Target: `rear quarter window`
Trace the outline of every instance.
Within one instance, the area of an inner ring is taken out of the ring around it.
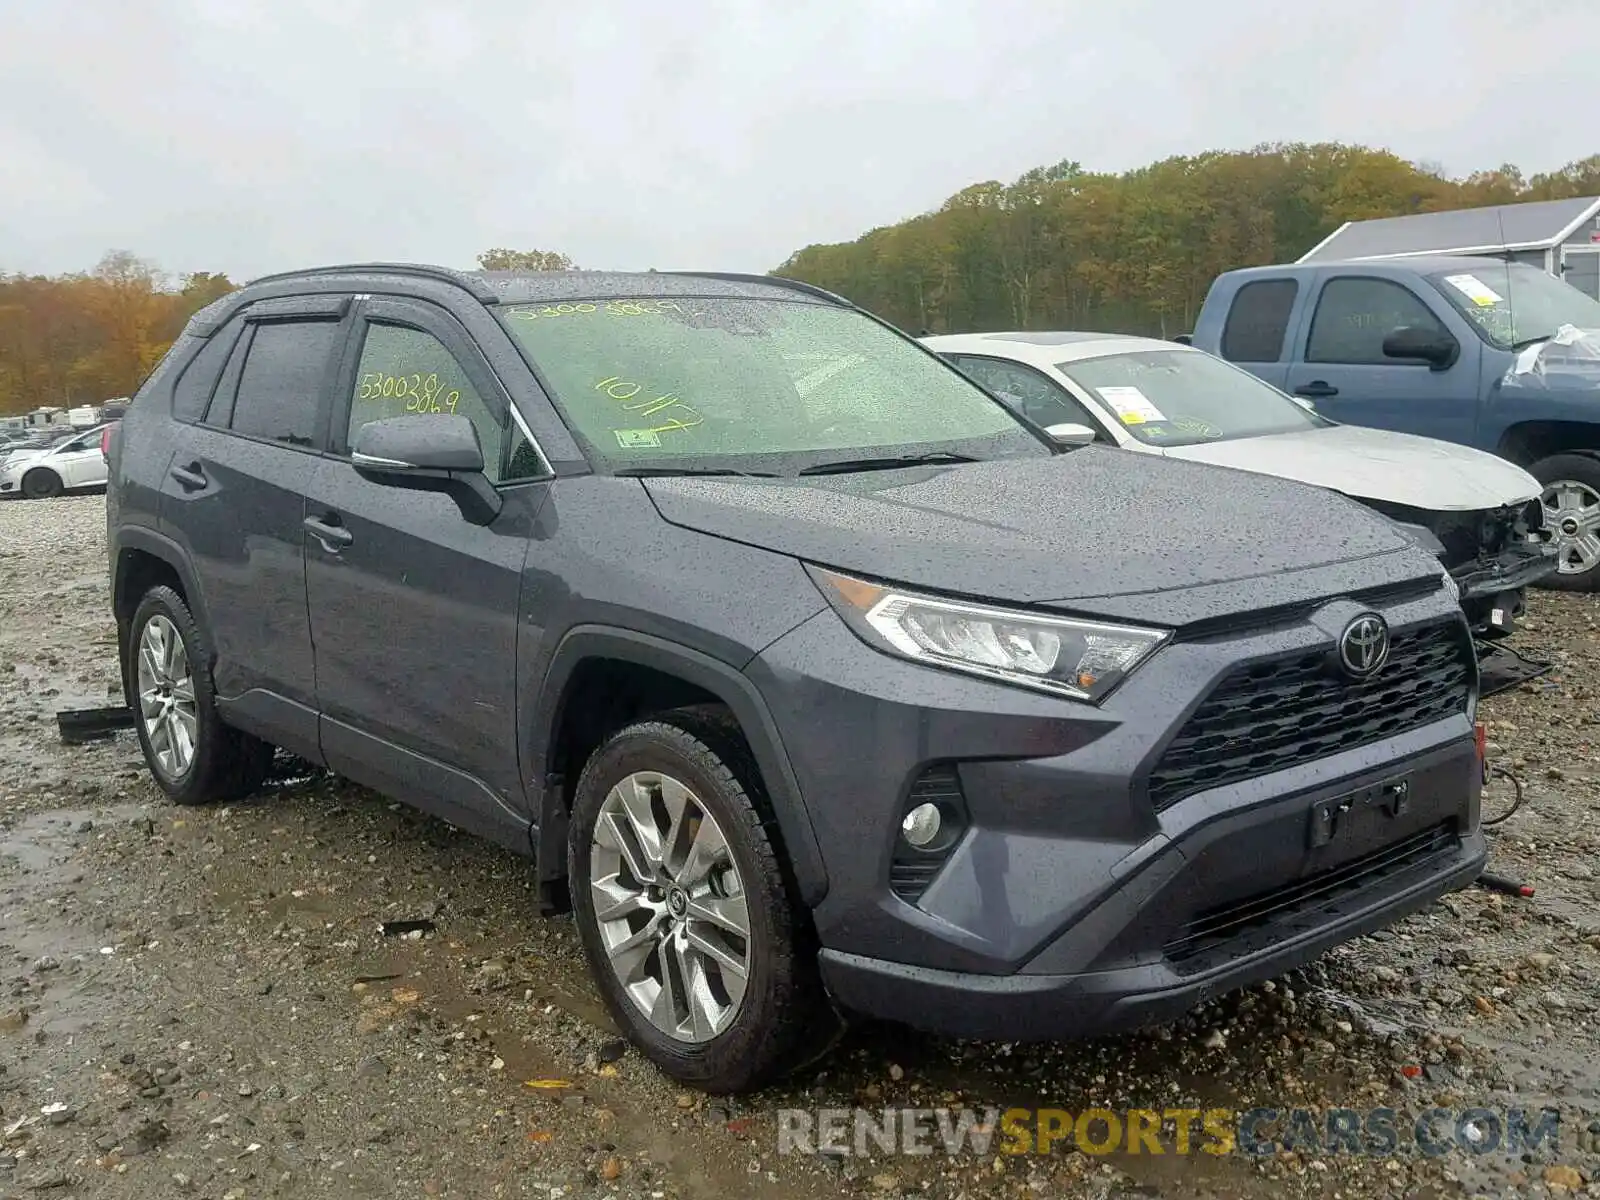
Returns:
[[[186,423],[195,423],[204,419],[208,405],[242,326],[242,319],[236,318],[203,342],[198,352],[189,357],[173,388],[172,413],[175,418]],[[201,340],[187,336],[179,342],[187,341],[191,344]]]

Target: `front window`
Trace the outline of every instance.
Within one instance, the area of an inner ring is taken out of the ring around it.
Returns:
[[[1116,354],[1056,364],[1056,369],[1090,393],[1139,441],[1155,446],[1175,446],[1307,430],[1328,424],[1261,380],[1210,355],[1194,350],[1177,349]]]
[[[1470,271],[1449,270],[1429,276],[1430,283],[1459,311],[1465,315],[1489,343],[1502,349],[1520,349],[1558,334],[1565,326],[1587,331],[1600,329],[1600,303],[1555,277],[1527,264],[1493,261],[1473,266]]]
[[[808,302],[683,297],[514,305],[497,312],[550,389],[570,425],[598,461],[614,469],[733,470],[781,473],[868,457],[956,456],[979,459],[1050,454],[1050,450],[990,397],[944,363],[856,311]]]

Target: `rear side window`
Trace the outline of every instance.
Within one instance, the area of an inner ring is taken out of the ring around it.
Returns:
[[[1249,281],[1236,293],[1226,321],[1221,340],[1221,355],[1229,361],[1256,363],[1281,361],[1290,315],[1298,292],[1298,282],[1292,279]]]
[[[242,320],[237,318],[209,338],[184,369],[174,387],[172,409],[174,418],[187,423],[194,423],[203,419],[217,383],[242,326]]]
[[[336,319],[262,322],[256,325],[239,378],[228,428],[242,434],[312,448],[320,443],[320,415],[331,357],[339,343],[342,326]]]
[[[1401,360],[1388,358],[1382,350],[1386,336],[1402,328],[1413,327],[1448,336],[1448,331],[1428,307],[1409,289],[1385,278],[1345,277],[1328,280],[1319,297],[1308,339],[1306,357],[1308,362],[1361,365],[1407,365]]]

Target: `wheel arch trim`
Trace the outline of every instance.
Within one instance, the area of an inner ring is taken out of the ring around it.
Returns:
[[[606,659],[629,662],[675,676],[712,694],[730,709],[747,740],[770,799],[802,902],[814,908],[827,893],[827,877],[820,848],[796,775],[773,716],[756,686],[742,672],[725,662],[672,641],[617,627],[587,623],[568,630],[553,651],[538,692],[540,705],[532,720],[531,779],[546,784],[552,750],[566,714],[567,685],[585,660]],[[541,787],[538,858],[541,880],[564,876],[566,813],[559,788]]]

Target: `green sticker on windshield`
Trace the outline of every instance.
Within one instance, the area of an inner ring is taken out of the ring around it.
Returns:
[[[640,429],[622,430],[614,430],[619,447],[627,449],[636,448],[658,448],[661,444],[659,435],[655,430],[647,429]]]

